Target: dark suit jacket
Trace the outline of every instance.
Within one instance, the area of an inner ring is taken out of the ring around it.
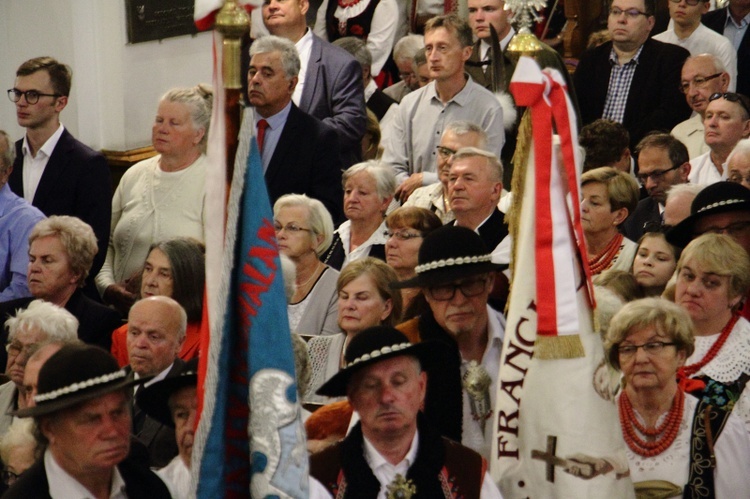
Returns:
[[[68,215],[78,217],[92,227],[97,238],[98,252],[94,260],[87,282],[92,282],[105,260],[110,235],[112,188],[110,172],[105,157],[77,140],[65,128],[47,164],[41,178],[32,203],[47,216],[58,215]],[[23,198],[23,158],[22,149],[23,139],[16,142],[16,159],[8,183],[12,191]]]
[[[342,172],[344,165],[341,160],[338,135],[334,129],[308,114],[303,112],[293,103],[265,175],[269,196],[272,204],[282,195],[291,193],[304,194],[321,201],[329,211],[335,222],[343,220],[343,192],[341,182]]]
[[[644,233],[644,225],[649,222],[654,222],[658,223],[662,220],[657,201],[650,197],[640,200],[634,211],[623,224],[623,232],[625,236],[632,241],[637,242]]]
[[[126,493],[129,498],[136,499],[142,498],[165,499],[171,498],[168,488],[161,479],[144,465],[137,462],[129,456],[117,466],[126,484]],[[35,464],[20,476],[18,480],[1,498],[6,499],[27,499],[31,498],[38,499],[51,499],[47,477],[43,459],[39,459]]]
[[[750,97],[750,35],[747,29],[737,52],[737,67],[738,75],[736,87],[736,91]],[[709,12],[702,16],[702,23],[709,28],[723,35],[728,13],[728,7]]]
[[[69,299],[64,308],[77,318],[79,322],[78,336],[80,340],[88,344],[99,346],[109,352],[111,348],[111,335],[114,330],[122,325],[122,320],[118,312],[113,309],[96,302],[87,297],[79,288]],[[0,303],[0,320],[3,324],[7,318],[15,314],[17,309],[24,309],[36,298],[28,297]],[[0,349],[0,363],[7,361],[7,354],[4,349]],[[4,344],[7,339],[7,331],[4,327],[0,335]]]
[[[144,414],[142,423],[139,428],[134,427],[138,424],[136,415],[140,410],[134,407],[134,416],[133,420],[134,428],[134,434],[138,441],[147,448],[149,456],[149,466],[159,468],[166,466],[178,453],[178,449],[175,437],[175,429],[165,425],[154,419]],[[181,370],[184,363],[181,359],[176,359],[166,377],[168,378],[177,376]],[[131,371],[130,366],[127,366],[126,370]],[[134,398],[134,404],[136,404],[136,399]]]
[[[377,89],[366,102],[366,107],[374,113],[379,121],[381,121],[391,106],[398,103],[392,98],[379,89]]]
[[[690,53],[681,47],[649,39],[644,44],[632,81],[626,104],[623,125],[629,130],[632,150],[647,133],[653,130],[662,130],[668,132],[676,125],[690,116],[691,112],[683,95],[679,92],[678,87],[681,80],[681,67]],[[578,95],[582,120],[582,124],[586,125],[602,117],[608,89],[611,69],[609,58],[613,43],[607,42],[600,46],[584,52],[574,75],[575,89]]]
[[[313,42],[299,107],[303,111],[317,118],[332,127],[338,132],[342,154],[347,168],[361,159],[361,142],[366,125],[366,113],[361,68],[354,58],[346,51],[325,41],[313,34]]]

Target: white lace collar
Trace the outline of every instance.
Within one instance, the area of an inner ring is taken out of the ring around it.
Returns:
[[[696,375],[704,374],[714,380],[723,383],[735,382],[743,373],[750,373],[750,322],[741,317],[732,330],[726,342],[713,360],[704,366]],[[719,334],[708,336],[696,336],[695,341],[695,350],[685,364],[688,365],[699,362],[705,355],[718,338]]]

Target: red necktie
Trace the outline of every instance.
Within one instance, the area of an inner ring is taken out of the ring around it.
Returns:
[[[269,125],[265,119],[258,120],[257,127],[258,129],[257,140],[260,152],[262,154],[264,146],[264,142],[265,132]]]

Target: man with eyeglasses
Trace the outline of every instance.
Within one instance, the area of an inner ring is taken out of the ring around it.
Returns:
[[[458,120],[469,120],[481,125],[487,134],[487,149],[499,156],[505,140],[502,107],[494,95],[465,74],[465,63],[471,55],[473,42],[471,29],[467,23],[454,14],[430,18],[425,27],[425,52],[432,82],[404,97],[388,126],[383,131],[383,162],[393,167],[399,184],[395,197],[403,203],[419,187],[436,183],[438,179],[436,168],[437,145],[442,132],[448,123]]]
[[[623,228],[626,237],[633,241],[638,241],[643,234],[645,226],[650,223],[662,223],[662,213],[665,208],[667,193],[672,186],[686,183],[690,169],[690,165],[686,147],[678,140],[666,133],[655,133],[646,136],[638,145],[636,151],[639,167],[638,180],[641,186],[648,192],[648,196],[640,200],[636,208],[626,221]]]
[[[455,364],[448,362],[440,372],[432,375],[428,387],[426,413],[444,415],[448,425],[462,423],[453,433],[460,432],[462,444],[480,453],[485,458],[489,458],[492,433],[492,419],[505,323],[503,315],[489,307],[487,303],[499,266],[492,263],[488,248],[475,232],[464,227],[445,226],[428,234],[420,248],[415,278],[394,284],[397,288],[420,287],[430,308],[420,316],[397,327],[413,341],[437,340],[446,344],[455,354],[448,356]],[[430,388],[437,390],[438,397],[432,398]],[[443,434],[450,437],[452,432],[443,427]],[[430,407],[430,399],[436,403],[438,407]]]
[[[681,46],[690,52],[693,56],[706,53],[715,55],[720,59],[730,76],[731,86],[729,91],[734,91],[737,75],[737,55],[735,49],[727,38],[701,24],[701,16],[709,11],[711,4],[710,0],[669,0],[668,5],[670,17],[673,22],[673,27],[652,37],[656,40]]]
[[[702,21],[704,25],[729,39],[737,53],[737,66],[738,70],[736,91],[745,95],[750,95],[750,30],[747,25],[750,21],[750,3],[746,0],[730,0],[726,7],[709,12],[704,15]]]
[[[750,98],[740,94],[729,92],[725,93],[716,93],[710,96],[704,117],[704,139],[710,151],[691,160],[690,182],[708,185],[727,178],[727,159],[738,142],[742,139],[750,137]]]
[[[623,124],[630,134],[632,151],[646,134],[653,130],[668,130],[690,116],[690,110],[679,92],[680,70],[689,52],[683,48],[648,38],[655,23],[655,0],[612,0],[608,18],[608,30],[611,41],[584,52],[574,75],[574,82],[579,102],[583,126],[599,118],[606,118]]]
[[[700,54],[687,59],[682,68],[680,90],[685,96],[687,103],[694,112],[693,116],[675,126],[670,133],[688,147],[688,153],[691,159],[710,151],[704,140],[704,129],[703,120],[710,96],[718,92],[725,93],[733,83],[721,60],[713,54]]]
[[[433,211],[441,220],[444,225],[455,219],[449,199],[448,182],[450,167],[450,160],[457,151],[465,147],[473,147],[484,149],[486,145],[487,135],[479,125],[468,121],[455,121],[448,124],[442,134],[440,143],[437,147],[437,169],[439,177],[439,183],[417,188],[403,205],[425,208]]]
[[[71,88],[72,73],[70,68],[50,57],[38,57],[24,62],[17,70],[13,88],[8,90],[8,97],[15,105],[18,124],[26,129],[24,138],[16,142],[16,157],[8,183],[12,191],[40,209],[46,216],[65,215],[78,217],[92,227],[96,236],[98,249],[87,281],[86,294],[99,301],[99,296],[92,283],[105,259],[110,235],[112,186],[109,167],[104,156],[78,141],[60,122],[60,114],[67,105]]]
[[[26,390],[24,380],[27,361],[41,346],[53,342],[68,343],[77,339],[78,321],[70,312],[51,303],[36,299],[25,309],[20,310],[12,317],[6,321],[8,336],[6,345],[7,361],[5,373],[11,380],[0,386],[0,438],[6,433],[13,419],[7,412],[27,407]]]
[[[383,92],[397,102],[401,101],[403,97],[412,91],[417,90],[419,86],[416,67],[413,63],[414,56],[424,49],[424,40],[421,35],[409,34],[398,40],[394,46],[393,53],[393,58],[395,63],[398,68],[401,79],[402,80],[384,89]]]

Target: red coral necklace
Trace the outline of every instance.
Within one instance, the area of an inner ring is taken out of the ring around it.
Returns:
[[[609,268],[619,251],[624,236],[618,232],[601,252],[588,260],[592,275],[596,275]]]
[[[678,435],[684,408],[684,392],[678,388],[671,407],[662,424],[652,429],[646,428],[638,421],[626,392],[622,393],[619,400],[619,412],[622,431],[626,443],[631,450],[642,457],[652,457],[660,454],[670,447]],[[635,431],[653,438],[653,440],[643,440]]]

